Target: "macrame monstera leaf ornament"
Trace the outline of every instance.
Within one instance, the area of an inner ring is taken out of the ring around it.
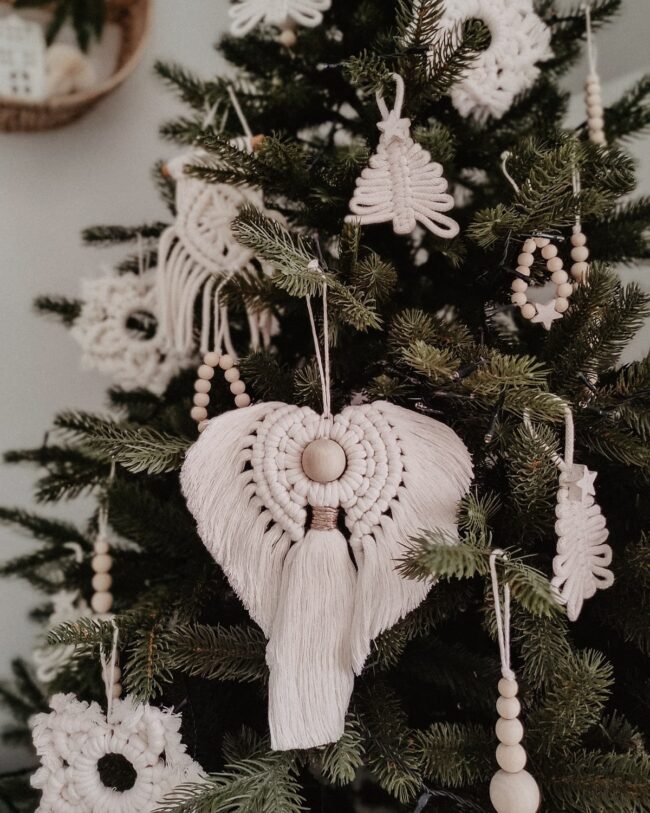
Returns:
[[[473,470],[467,448],[450,428],[432,419],[385,402],[348,407],[334,417],[283,403],[261,403],[214,418],[188,453],[181,475],[183,491],[203,540],[253,617],[268,637],[267,660],[270,669],[269,714],[273,748],[277,750],[315,747],[340,739],[356,673],[361,673],[373,639],[421,603],[432,584],[403,579],[396,569],[409,537],[425,525],[456,534],[456,506],[469,487]]]
[[[451,239],[459,234],[459,225],[445,213],[454,208],[454,198],[446,192],[448,187],[441,164],[432,161],[429,153],[413,140],[410,131],[411,120],[401,115],[404,98],[404,81],[398,74],[394,74],[397,90],[394,108],[390,111],[380,93],[376,98],[383,120],[377,124],[381,134],[377,150],[357,181],[355,192],[350,204],[351,213],[345,220],[366,225],[392,222],[395,233],[402,235],[412,234],[418,222],[439,237]]]

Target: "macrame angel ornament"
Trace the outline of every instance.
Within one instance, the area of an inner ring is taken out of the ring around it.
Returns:
[[[432,161],[429,153],[413,140],[410,132],[411,120],[401,116],[404,99],[404,80],[397,74],[393,74],[396,85],[396,97],[393,109],[389,110],[382,96],[377,93],[377,102],[383,119],[377,125],[381,133],[377,150],[357,181],[347,221],[366,225],[392,222],[396,234],[405,235],[412,234],[418,222],[439,237],[449,239],[459,235],[459,226],[453,219],[443,213],[454,209],[454,198],[446,192],[448,187],[441,164]]]
[[[161,311],[161,328],[175,352],[181,355],[192,355],[196,344],[196,313],[201,312],[200,348],[202,353],[225,348],[228,353],[237,357],[230,333],[228,309],[221,296],[224,285],[233,277],[271,273],[271,267],[255,260],[254,252],[237,241],[231,229],[231,224],[244,206],[251,205],[271,216],[278,215],[264,209],[262,193],[250,187],[213,184],[187,174],[187,167],[208,162],[208,154],[195,149],[167,163],[167,172],[176,182],[176,217],[174,222],[161,236],[159,247],[159,265],[157,293]],[[247,308],[251,349],[268,346],[274,327],[274,319],[272,313]]]
[[[296,41],[295,30],[297,26],[312,28],[321,24],[323,20],[323,13],[331,7],[331,0],[239,0],[229,8],[229,14],[231,18],[231,32],[234,36],[241,37],[246,36],[257,26],[261,24],[278,27],[281,31],[280,42],[287,47],[293,46]]]
[[[269,722],[274,750],[305,749],[336,741],[342,736],[355,675],[361,673],[373,640],[423,601],[432,584],[406,580],[395,570],[409,537],[426,525],[455,535],[457,503],[469,488],[473,470],[468,449],[451,429],[435,420],[386,402],[351,406],[334,416],[330,414],[328,385],[323,385],[324,414],[284,403],[260,403],[213,418],[188,453],[180,476],[184,494],[200,535],[250,613],[269,639],[266,656],[269,669]]]
[[[532,87],[541,71],[537,64],[554,56],[550,48],[551,31],[534,11],[533,0],[445,0],[443,17],[439,21],[438,34],[450,32],[459,40],[462,33],[462,23],[479,18],[488,27],[491,39],[488,47],[477,55],[451,91],[452,102],[461,115],[483,123],[490,117],[500,118],[510,109],[515,97]],[[434,40],[432,48],[437,47]]]

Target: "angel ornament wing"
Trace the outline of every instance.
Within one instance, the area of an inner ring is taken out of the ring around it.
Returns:
[[[323,12],[328,10],[331,6],[331,0],[239,0],[228,10],[231,18],[231,33],[235,36],[241,37],[250,33],[257,25],[262,24],[276,26],[282,30],[291,31],[298,25],[311,28],[320,25],[323,19]]]
[[[351,214],[345,219],[349,222],[358,222],[362,225],[378,224],[392,221],[395,233],[402,235],[412,234],[418,222],[439,237],[450,239],[458,235],[460,227],[452,218],[444,214],[454,208],[454,198],[446,192],[448,187],[441,164],[432,161],[429,153],[413,140],[410,131],[411,121],[401,115],[404,98],[404,80],[397,74],[392,74],[397,85],[394,109],[389,110],[382,96],[378,93],[377,102],[383,119],[377,125],[381,133],[377,151],[371,158],[368,166],[357,180],[354,195],[350,203]]]

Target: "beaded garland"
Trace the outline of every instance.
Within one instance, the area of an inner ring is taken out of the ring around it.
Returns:
[[[209,352],[204,356],[202,365],[198,368],[196,381],[194,385],[195,393],[193,399],[193,406],[190,414],[193,420],[197,422],[199,432],[203,432],[209,424],[207,408],[210,402],[210,393],[216,368],[220,368],[223,372],[225,380],[229,385],[230,392],[234,395],[235,406],[239,409],[249,406],[252,398],[246,393],[246,384],[241,380],[239,369],[235,366],[235,362],[231,355],[214,352]]]
[[[585,14],[587,37],[587,50],[589,65],[589,71],[585,86],[585,99],[587,107],[587,127],[589,139],[593,144],[603,145],[607,143],[605,132],[605,114],[602,102],[602,96],[601,81],[597,69],[597,58],[592,26],[590,5],[585,4]]]

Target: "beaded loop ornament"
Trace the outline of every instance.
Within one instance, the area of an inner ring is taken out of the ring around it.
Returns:
[[[385,402],[352,406],[333,416],[330,412],[327,318],[324,322],[324,362],[312,318],[323,391],[323,413],[283,403],[261,403],[213,418],[188,453],[181,474],[183,493],[198,525],[199,534],[253,617],[268,637],[267,660],[270,669],[269,720],[274,750],[317,747],[340,739],[356,673],[361,673],[373,639],[422,602],[432,584],[403,579],[396,569],[405,541],[425,523],[456,535],[456,504],[469,488],[472,472],[470,454],[460,439],[450,428],[432,419]]]
[[[550,28],[534,13],[533,0],[445,0],[444,13],[439,24],[439,31],[460,37],[462,23],[477,18],[488,26],[491,37],[490,45],[476,57],[451,92],[452,102],[461,115],[484,123],[489,117],[500,118],[509,110],[515,98],[534,84],[540,72],[537,63],[552,57]]]
[[[323,13],[331,7],[331,0],[238,0],[229,10],[229,14],[232,20],[231,27],[231,33],[235,36],[241,37],[250,33],[257,25],[264,24],[278,27],[281,31],[281,43],[289,48],[295,43],[296,39],[294,28],[298,25],[310,28],[320,25],[323,20]]]
[[[199,366],[194,387],[195,391],[191,413],[192,419],[198,423],[198,432],[203,432],[208,426],[208,408],[210,401],[210,393],[216,369],[223,371],[224,378],[234,399],[235,407],[239,409],[249,406],[252,398],[246,393],[246,385],[241,379],[239,370],[233,358],[227,354],[220,355],[216,352],[210,352],[203,357],[203,364]]]
[[[351,214],[345,220],[367,225],[392,221],[395,234],[407,235],[413,232],[418,222],[439,237],[449,239],[459,235],[459,225],[444,213],[454,208],[454,199],[447,191],[448,185],[441,165],[431,160],[431,155],[412,139],[410,131],[411,120],[401,116],[404,99],[404,80],[397,74],[393,74],[396,85],[396,97],[393,109],[389,110],[382,96],[378,92],[377,101],[383,120],[377,124],[381,134],[377,151],[371,158],[368,166],[357,180],[354,195],[350,203]]]

